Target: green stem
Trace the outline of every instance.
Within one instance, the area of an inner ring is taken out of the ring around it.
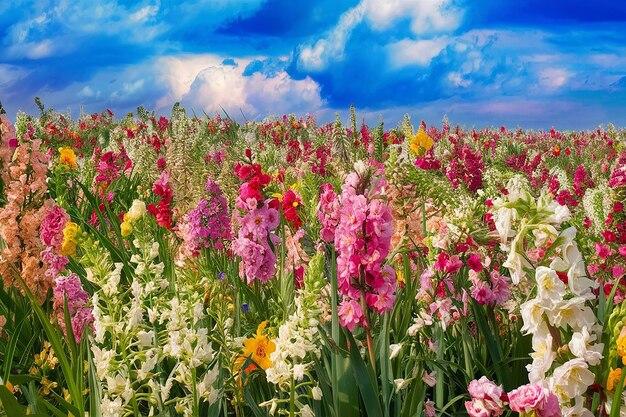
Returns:
[[[295,415],[295,384],[293,376],[291,379],[290,394],[290,398],[289,402],[290,406],[290,411],[289,415],[290,417],[294,417]]]
[[[340,342],[339,337],[338,304],[338,286],[336,266],[336,253],[334,248],[331,248],[331,306],[332,310],[331,333],[332,339],[336,347],[338,347]],[[335,417],[339,417],[338,386],[338,354],[335,352],[331,352],[332,391],[333,395],[333,406],[335,413]]]
[[[436,380],[436,390],[435,394],[436,402],[436,406],[438,410],[441,410],[444,406],[445,401],[444,396],[444,374],[442,369],[437,369]],[[442,361],[444,357],[443,329],[438,325],[436,332],[437,336],[436,340],[438,344],[436,357],[438,362]]]
[[[369,319],[368,321],[367,306],[365,296],[365,294],[362,290],[361,297],[360,301],[362,310],[366,320],[365,328],[367,345],[368,349],[369,357],[374,373],[376,373],[376,365],[374,347],[372,338],[371,333],[371,327]]]
[[[192,412],[194,417],[199,417],[198,400],[197,390],[197,386],[196,381],[197,381],[196,374],[196,368],[192,368],[191,370],[192,374],[193,392],[193,408]]]

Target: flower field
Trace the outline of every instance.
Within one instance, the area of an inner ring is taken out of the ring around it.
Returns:
[[[121,119],[106,111],[73,119],[40,106],[40,115],[18,114],[15,124],[1,114],[0,142],[0,416],[288,416],[370,417],[457,416],[625,416],[626,312],[626,132],[610,127],[583,132],[509,130],[505,127],[479,130],[412,123],[408,116],[397,127],[364,125],[351,110],[351,119],[320,125],[311,117],[287,116],[239,124],[227,117],[193,117],[177,104],[167,119],[141,108]]]

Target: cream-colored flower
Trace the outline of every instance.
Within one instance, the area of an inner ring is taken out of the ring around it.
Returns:
[[[537,294],[539,299],[549,302],[554,303],[561,301],[566,293],[566,288],[564,283],[559,278],[556,271],[540,265],[535,272],[535,277],[537,284]]]
[[[545,375],[552,365],[556,357],[556,353],[553,347],[553,338],[547,326],[543,323],[539,326],[537,331],[533,333],[532,342],[533,351],[530,355],[533,359],[532,363],[526,366],[529,373],[529,379],[531,383],[538,383],[545,379]]]
[[[576,358],[566,362],[554,370],[553,376],[550,380],[551,389],[561,400],[561,402],[566,402],[586,392],[589,386],[593,384],[595,380],[595,376],[588,368],[589,366],[585,360],[580,358]]]
[[[568,344],[571,353],[580,358],[585,360],[589,365],[594,366],[598,365],[603,357],[602,353],[604,345],[602,343],[596,344],[592,344],[596,340],[596,336],[590,334],[587,327],[585,326],[580,331],[573,334],[572,338]]]
[[[129,221],[133,222],[139,219],[145,215],[146,211],[146,206],[144,202],[140,200],[135,199],[132,204],[130,208],[126,214]]]

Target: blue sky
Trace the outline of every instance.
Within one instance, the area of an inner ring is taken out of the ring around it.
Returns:
[[[269,115],[314,113],[320,121],[332,120],[337,110],[344,118],[351,103],[356,105],[358,116],[373,124],[382,116],[387,125],[395,125],[407,112],[413,120],[439,124],[445,113],[451,122],[469,127],[501,126],[533,128],[588,129],[610,122],[626,127],[626,3],[615,0],[514,0],[283,0],[129,1],[99,0],[25,1],[0,2],[0,100],[13,118],[18,110],[35,112],[34,96],[59,111],[94,112],[108,108],[121,117],[141,104],[166,115],[175,101],[198,113],[225,110],[234,117],[260,120]]]

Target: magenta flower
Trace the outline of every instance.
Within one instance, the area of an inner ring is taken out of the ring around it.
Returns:
[[[57,251],[59,251],[63,240],[63,230],[66,224],[70,219],[69,215],[65,211],[65,210],[59,206],[55,206],[47,212],[43,219],[39,230],[41,239],[44,244],[51,247]]]
[[[471,253],[467,261],[468,267],[475,272],[481,272],[483,269],[483,264],[482,266],[480,255],[479,255],[475,253]]]
[[[611,254],[611,249],[609,245],[597,243],[595,245],[596,253],[600,258],[604,259],[608,258]]]
[[[61,275],[56,278],[53,293],[53,307],[56,314],[58,323],[66,335],[65,314],[65,303],[67,303],[68,313],[71,320],[72,329],[75,337],[76,343],[80,343],[83,333],[85,327],[92,324],[94,320],[92,310],[89,306],[89,297],[88,293],[84,291],[80,279],[76,274],[73,273],[68,276]]]
[[[489,285],[485,282],[480,280],[476,280],[472,285],[470,293],[472,297],[481,305],[491,305],[495,303],[496,299],[495,295]]]
[[[228,203],[219,185],[209,179],[206,185],[207,192],[209,193],[209,197],[200,201],[195,209],[190,211],[187,215],[188,227],[184,236],[185,243],[187,244],[194,256],[198,256],[199,251],[203,248],[223,249],[223,242],[232,237],[230,216],[228,210]]]

